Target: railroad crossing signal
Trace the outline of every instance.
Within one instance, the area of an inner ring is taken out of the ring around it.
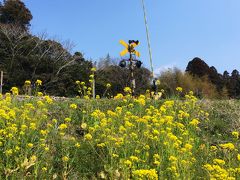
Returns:
[[[123,56],[127,54],[127,53],[134,54],[139,57],[140,57],[140,52],[136,51],[138,50],[133,49],[141,43],[139,41],[129,40],[129,43],[124,42],[126,41],[121,40],[118,42],[126,48],[124,50],[120,52],[120,56]]]
[[[124,59],[120,61],[119,66],[123,67],[124,69],[127,65],[127,62],[129,62],[128,65],[130,72],[131,79],[131,83],[132,95],[136,94],[135,93],[136,84],[135,83],[134,71],[135,67],[140,68],[142,64],[142,62],[138,60],[133,57],[134,54],[139,57],[140,57],[140,53],[136,50],[134,48],[140,44],[138,40],[129,40],[127,44],[124,40],[119,40],[120,44],[124,46],[125,48],[124,50],[120,52],[120,56],[125,56],[128,52],[130,56],[129,59]]]

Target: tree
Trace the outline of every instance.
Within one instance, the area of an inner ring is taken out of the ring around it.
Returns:
[[[85,60],[83,56],[76,56],[76,52],[75,54],[69,62],[71,62],[64,66],[61,71],[52,78],[52,80],[47,83],[45,89],[47,93],[57,96],[74,96],[78,94],[77,91],[75,82],[78,80],[86,82],[88,82],[89,78],[89,76],[91,73],[91,69],[93,66],[91,61],[89,61]]]
[[[106,56],[107,57],[102,58],[101,57],[97,63],[97,69],[103,69],[112,65],[117,65],[116,61],[118,61],[118,59],[114,59],[110,56],[109,52]]]
[[[231,74],[231,77],[235,79],[238,79],[239,77],[239,71],[235,69],[234,69]]]
[[[67,49],[71,45],[57,42],[58,41],[46,39],[44,35],[37,37],[29,34],[18,26],[5,24],[0,24],[0,69],[4,71],[7,76],[4,77],[5,84],[3,90],[8,91],[13,86],[21,87],[25,80],[35,81],[37,79],[41,79],[43,82],[43,90],[53,95],[69,96],[74,94],[73,86],[75,85],[75,80],[83,76],[87,81],[88,77],[88,69],[92,67],[92,63],[86,61],[80,53],[76,53],[72,56]],[[71,86],[70,86],[69,82],[73,82]],[[68,89],[71,89],[68,94],[67,91]]]
[[[218,73],[217,69],[213,66],[212,65],[209,69],[208,76],[209,80],[216,86],[218,92],[220,93],[222,90],[224,86],[224,81],[222,75]]]
[[[224,80],[228,80],[230,76],[229,77],[229,72],[228,71],[224,71],[223,74],[223,76]]]
[[[187,72],[195,76],[202,77],[206,75],[208,75],[209,71],[209,67],[204,61],[197,57],[196,57],[191,61],[189,62],[186,68],[186,72]]]
[[[229,94],[230,97],[233,98],[239,98],[240,94],[240,76],[238,70],[234,69],[236,70],[233,70],[230,77],[228,83],[227,81],[227,86]]]
[[[18,26],[25,30],[27,30],[30,25],[30,22],[33,17],[30,11],[25,5],[22,1],[18,0],[6,0],[3,5],[0,5],[0,23],[7,24],[13,24]]]
[[[209,67],[204,61],[199,58],[194,58],[193,60],[189,62],[187,66],[186,71],[187,72],[194,76],[199,77],[201,77],[200,78],[205,76],[210,80],[213,85],[215,85],[218,92],[220,94],[223,89],[224,85],[224,77],[220,74],[218,73],[217,69],[213,66]]]

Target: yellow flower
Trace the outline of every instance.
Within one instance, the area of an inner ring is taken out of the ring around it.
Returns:
[[[124,164],[130,167],[132,166],[132,162],[130,160],[126,160],[125,159]]]
[[[12,87],[10,91],[11,91],[13,95],[18,95],[19,93],[18,88],[16,87]]]
[[[205,164],[203,167],[209,171],[213,171],[215,169],[211,166],[213,165],[207,164]]]
[[[124,95],[123,97],[123,94],[119,93],[113,98],[116,99],[123,99]]]
[[[77,143],[76,142],[75,147],[79,148],[80,147],[80,143]]]
[[[69,161],[69,158],[67,156],[63,156],[65,157],[62,157],[62,161],[65,162]]]
[[[155,154],[154,153],[153,158],[159,160],[160,159],[160,155],[159,154]]]
[[[237,157],[238,161],[240,161],[240,154],[238,154]]]
[[[82,129],[86,129],[87,128],[87,124],[86,123],[82,123],[81,126]]]
[[[190,151],[191,151],[193,146],[192,145],[187,143],[186,145],[185,143],[185,148]]]
[[[47,171],[47,168],[46,167],[42,167],[42,171]]]
[[[233,131],[232,134],[234,138],[238,139],[239,135],[239,132],[235,131]]]
[[[169,161],[173,161],[171,162],[176,161],[177,161],[177,158],[174,156],[170,156],[169,159]]]
[[[97,147],[102,147],[100,148],[105,147],[105,143],[101,143],[97,144]]]
[[[210,149],[212,151],[216,151],[217,149],[217,147],[215,146],[211,146]]]
[[[52,121],[55,125],[57,123],[57,119],[52,119]]]
[[[13,150],[11,149],[7,150],[6,149],[5,153],[7,156],[11,156],[13,154]]]
[[[216,159],[218,158],[214,159],[213,161],[215,164],[224,165],[225,163],[225,161],[221,159]]]
[[[87,140],[91,140],[92,139],[92,135],[89,133],[87,134],[83,137]]]
[[[88,95],[87,95],[83,97],[85,98],[84,99],[88,100],[89,99],[90,99]]]
[[[46,130],[40,130],[40,133],[43,135],[47,135],[48,131]]]
[[[159,166],[160,165],[160,161],[156,160],[153,162],[156,166]]]
[[[37,160],[37,156],[33,155],[30,157],[30,161],[32,162],[35,162]]]
[[[63,124],[65,123],[59,125],[61,126],[57,127],[61,130],[67,129],[68,125],[67,127],[67,124]]]
[[[22,126],[21,124],[21,130],[24,131],[28,128],[27,127],[24,123]]]
[[[82,83],[78,80],[74,82],[79,85],[80,84]]]
[[[33,147],[33,144],[32,143],[28,143],[28,147],[31,148]]]
[[[31,81],[30,80],[26,80],[24,84],[26,85],[24,86],[30,86],[31,85]]]
[[[146,169],[140,169],[138,170],[134,170],[132,173],[135,180],[135,178],[138,179],[143,179],[154,180],[158,180],[158,175],[156,170],[154,169],[148,169],[150,170]]]
[[[77,105],[76,104],[72,104],[71,103],[70,108],[75,109],[77,109]]]
[[[35,83],[36,83],[37,86],[41,86],[42,85],[42,81],[38,79],[37,79]]]
[[[223,149],[234,150],[235,148],[234,144],[230,143],[225,143],[227,144],[220,144],[219,146],[223,148]]]
[[[136,156],[130,156],[130,158],[134,163],[134,161],[137,162],[139,161],[139,158]]]
[[[53,102],[53,100],[48,96],[44,96],[45,99],[48,104],[52,104]]]
[[[102,179],[106,179],[106,176],[104,172],[102,171],[98,174],[101,180]]]
[[[37,104],[39,107],[44,106],[44,103],[43,102],[39,100],[38,102],[37,100]]]
[[[85,82],[81,82],[81,85],[84,86],[84,90],[86,86],[85,87]]]
[[[190,122],[188,123],[193,126],[197,126],[199,123],[200,122],[196,119],[194,119]]]
[[[183,88],[182,87],[178,87],[177,86],[176,91],[181,92],[183,91]]]
[[[150,148],[150,146],[149,145],[145,145],[144,148],[145,150],[149,150]]]
[[[125,87],[124,90],[125,93],[131,93],[132,91],[130,87]]]
[[[42,97],[43,95],[43,93],[41,92],[37,92],[37,96]]]
[[[66,122],[70,122],[71,120],[71,118],[68,118],[68,117],[64,119]]]
[[[114,153],[112,155],[113,158],[118,158],[120,156]]]
[[[106,85],[107,88],[110,88],[111,86],[110,82],[109,84],[108,82]]]

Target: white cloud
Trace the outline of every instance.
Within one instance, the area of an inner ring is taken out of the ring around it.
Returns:
[[[163,65],[155,69],[154,70],[154,77],[155,77],[161,74],[161,72],[165,71],[169,69],[171,69],[175,67],[176,67],[177,63],[175,63],[175,62],[170,64],[164,65]]]

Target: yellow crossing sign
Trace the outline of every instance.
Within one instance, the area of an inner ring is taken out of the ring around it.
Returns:
[[[122,40],[121,40],[118,42],[126,48],[124,50],[120,52],[120,56],[123,56],[127,54],[127,53],[134,54],[139,57],[140,57],[140,52],[136,51],[138,50],[133,49],[140,44],[139,41],[133,41],[133,40],[131,41],[130,39],[129,44]]]

